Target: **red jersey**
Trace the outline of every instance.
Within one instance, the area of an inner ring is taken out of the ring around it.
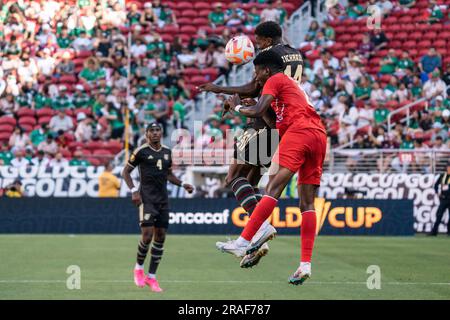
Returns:
[[[294,125],[298,128],[313,129],[317,129],[327,134],[320,117],[312,105],[307,95],[301,87],[291,78],[282,73],[277,73],[269,78],[265,84],[262,91],[262,95],[268,94],[273,96],[275,100],[272,102],[271,106],[276,114],[276,126],[279,131],[280,137],[284,134],[288,128]]]

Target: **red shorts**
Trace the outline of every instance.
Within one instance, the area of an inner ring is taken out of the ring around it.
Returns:
[[[323,164],[326,152],[327,141],[327,137],[325,133],[316,129],[294,128],[290,127],[283,135],[273,158],[273,161],[281,166],[286,168],[293,172],[298,172],[298,184],[309,184],[320,185],[320,182],[323,169]]]

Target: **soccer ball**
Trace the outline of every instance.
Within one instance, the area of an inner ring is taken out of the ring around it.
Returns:
[[[255,51],[254,46],[251,40],[247,36],[243,35],[244,36],[238,36],[234,37],[230,40],[228,42],[225,48],[225,57],[229,62],[233,64],[240,65],[245,64],[249,62],[253,59],[255,55]]]

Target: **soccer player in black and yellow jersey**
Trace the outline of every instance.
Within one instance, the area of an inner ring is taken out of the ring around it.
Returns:
[[[162,292],[155,275],[163,253],[163,248],[167,230],[169,225],[169,208],[167,188],[167,181],[184,188],[187,192],[192,193],[194,189],[192,185],[183,182],[176,177],[172,171],[172,153],[169,148],[161,144],[162,133],[162,129],[158,123],[154,122],[146,127],[146,134],[147,142],[135,150],[132,154],[127,164],[123,170],[122,175],[126,183],[131,190],[133,203],[139,207],[139,220],[142,236],[138,246],[137,261],[134,271],[134,280],[137,286],[142,287],[148,284],[153,292]],[[137,166],[140,174],[140,183],[139,188],[135,186],[130,174]],[[151,258],[148,275],[145,277],[144,268],[144,261],[151,246]]]

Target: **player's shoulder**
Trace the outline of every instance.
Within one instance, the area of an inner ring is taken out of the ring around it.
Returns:
[[[301,53],[300,52],[299,50],[294,48],[287,44],[278,44],[280,45],[275,45],[270,48],[269,50],[271,50],[281,55],[297,53]]]
[[[145,143],[135,149],[133,152],[134,155],[136,155],[144,150],[149,147],[148,143]]]
[[[169,146],[162,144],[161,149],[162,147],[162,151],[165,153],[167,153],[171,154],[172,152],[171,148]]]

